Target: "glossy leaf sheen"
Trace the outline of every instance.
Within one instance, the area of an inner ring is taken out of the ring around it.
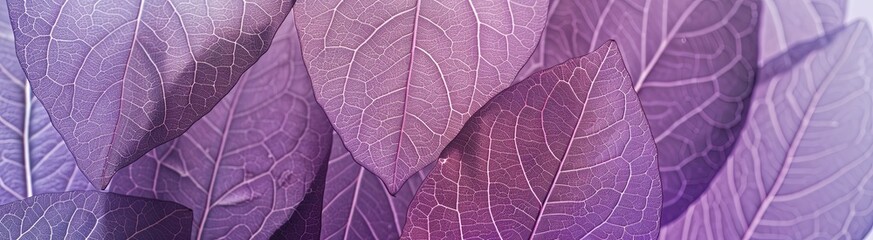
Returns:
[[[744,129],[736,149],[723,170],[715,179],[709,191],[690,207],[684,216],[662,230],[662,239],[798,239],[813,236],[841,239],[862,239],[873,226],[873,160],[873,134],[873,85],[873,36],[866,24],[853,24],[845,29],[823,37],[810,45],[798,46],[804,48],[819,45],[825,46],[804,58],[795,58],[790,52],[783,56],[799,62],[793,69],[761,83],[755,90],[749,116],[749,125]]]
[[[276,29],[290,10],[292,2],[287,0],[262,0],[248,1],[226,0],[215,1],[187,0],[151,1],[144,0],[88,1],[8,0],[19,58],[36,95],[42,101],[52,121],[91,183],[98,188],[105,188],[116,171],[130,164],[154,148],[181,135],[196,121],[210,111],[231,89],[240,77],[267,49]]]
[[[327,188],[324,199],[322,239],[398,239],[405,223],[408,207],[424,178],[431,170],[433,165],[429,165],[411,177],[396,194],[391,195],[383,185],[377,176],[355,163],[351,155],[344,147],[341,139],[335,137],[329,165]]]
[[[547,2],[534,0],[484,1],[439,0],[435,1],[415,0],[371,1],[349,0],[305,0],[298,3],[294,11],[298,22],[304,54],[318,100],[356,161],[377,175],[392,193],[397,192],[408,178],[437,159],[439,153],[456,135],[467,119],[489,99],[509,85],[534,48],[544,25]]]
[[[77,169],[74,159],[56,130],[52,126],[43,105],[30,93],[30,87],[16,57],[12,31],[5,0],[0,0],[0,205],[23,199],[37,194],[78,190],[88,190],[92,188],[82,173]]]
[[[145,158],[120,171],[112,183],[111,191],[131,195],[174,201],[193,208],[195,214],[193,239],[212,239],[223,237],[232,239],[267,238],[292,216],[296,206],[300,204],[320,169],[328,160],[331,141],[331,129],[328,120],[316,102],[299,50],[298,40],[292,19],[287,17],[270,49],[242,78],[237,86],[209,113],[182,136],[148,153]]]
[[[168,239],[187,239],[191,230],[192,211],[176,203],[91,191],[74,191],[72,192],[43,194],[0,206],[0,238],[5,239]]]
[[[530,237],[536,239],[605,239],[654,238],[658,233],[658,222],[661,200],[661,189],[658,173],[655,143],[615,42],[610,41],[594,52],[540,72],[500,93],[474,115],[455,140],[448,147],[432,173],[428,175],[412,203],[404,230],[404,239],[443,238],[521,239]]]
[[[744,118],[755,75],[757,56],[757,22],[760,5],[758,0],[733,0],[729,1],[685,0],[658,1],[638,0],[553,0],[548,22],[539,47],[520,74],[519,79],[539,70],[593,50],[599,44],[608,39],[615,39],[623,49],[622,53],[658,146],[660,171],[664,190],[662,220],[668,222],[679,216],[689,204],[705,191],[714,175],[718,172],[733,147]]]

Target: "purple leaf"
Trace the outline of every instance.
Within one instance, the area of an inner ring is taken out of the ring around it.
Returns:
[[[536,239],[606,239],[655,238],[658,233],[658,221],[661,202],[661,190],[657,167],[655,143],[615,42],[609,41],[594,52],[540,72],[500,93],[473,116],[455,140],[447,147],[433,172],[427,177],[410,206],[404,237],[413,239],[438,238],[522,239],[530,237]]]
[[[534,48],[545,21],[546,1],[527,0],[483,1],[440,0],[436,1],[408,0],[386,2],[378,1],[309,0],[300,2],[295,8],[304,54],[318,100],[356,161],[378,176],[392,193],[396,193],[408,178],[437,159],[440,152],[456,135],[467,119],[489,99],[509,85]]]
[[[0,206],[0,238],[5,239],[187,239],[191,230],[192,211],[176,203],[91,191],[75,191],[71,192],[43,194]]]
[[[292,19],[288,17],[278,33],[270,50],[241,79],[239,84],[209,113],[182,136],[148,153],[145,158],[120,171],[110,189],[114,192],[173,201],[190,207],[195,211],[193,239],[212,239],[223,237],[234,239],[267,238],[292,216],[296,206],[300,204],[322,166],[328,162],[331,140],[331,126],[316,101],[303,63],[298,40]]]
[[[759,42],[760,56],[758,64],[762,65],[775,57],[779,54],[786,51],[793,45],[805,41],[811,40],[823,35],[828,31],[842,27],[845,17],[846,0],[764,0],[760,24],[761,28]]]
[[[431,171],[433,164],[426,167],[411,177],[396,194],[391,195],[381,183],[378,177],[354,162],[353,158],[343,145],[342,140],[335,136],[329,165],[326,195],[324,199],[322,239],[398,239],[405,222],[408,207],[425,176]]]
[[[664,239],[797,239],[817,236],[838,239],[862,239],[873,226],[873,157],[873,118],[873,36],[866,24],[857,23],[812,43],[825,46],[804,58],[792,69],[766,81],[760,80],[755,90],[749,115],[749,123],[743,131],[735,150],[713,182],[710,190],[688,209],[687,213],[661,230]]]
[[[705,191],[714,175],[719,171],[734,144],[743,121],[755,75],[757,56],[757,22],[760,6],[758,0],[712,1],[696,0],[652,1],[634,0],[597,0],[581,1],[553,0],[548,23],[537,51],[519,75],[519,79],[541,69],[593,50],[600,43],[608,39],[616,39],[623,49],[622,53],[647,117],[659,151],[660,171],[664,192],[663,198],[662,221],[669,222],[679,216],[689,204]]]
[[[321,239],[320,234],[323,220],[322,214],[324,194],[328,165],[323,163],[316,177],[316,179],[312,182],[303,199],[293,212],[290,219],[281,226],[270,238],[274,240],[281,239]]]
[[[93,189],[77,167],[72,155],[64,144],[60,136],[50,123],[46,111],[37,99],[32,96],[29,85],[16,57],[9,18],[5,0],[0,0],[0,170],[0,205],[44,193]]]
[[[154,148],[181,135],[196,121],[210,111],[231,89],[240,77],[267,49],[276,29],[290,10],[292,2],[286,0],[222,1],[191,1],[187,0],[149,1],[142,0],[90,1],[8,0],[18,55],[35,94],[45,106],[52,121],[76,159],[79,166],[94,186],[104,189],[116,171],[130,164]]]

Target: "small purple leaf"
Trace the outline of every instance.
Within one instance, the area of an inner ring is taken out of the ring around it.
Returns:
[[[232,239],[267,238],[290,218],[296,207],[303,199],[322,166],[328,162],[331,140],[331,128],[326,116],[316,102],[302,58],[293,19],[289,17],[282,25],[270,49],[241,79],[239,84],[209,113],[182,136],[148,153],[145,158],[120,171],[110,187],[111,191],[131,195],[175,201],[195,210],[193,239],[212,239],[224,236]]]
[[[743,122],[755,75],[758,43],[757,24],[760,5],[758,0],[705,1],[701,0],[646,1],[642,0],[593,0],[583,1],[553,0],[549,20],[538,48],[519,76],[519,80],[531,73],[593,50],[600,43],[608,39],[615,39],[623,49],[622,53],[647,117],[659,151],[660,173],[664,191],[663,200],[662,221],[669,222],[679,216],[690,203],[706,190],[712,178],[720,169],[733,146]]]
[[[433,172],[427,177],[410,206],[404,237],[412,239],[437,238],[459,239],[464,238],[497,239],[602,239],[655,238],[658,233],[658,222],[661,203],[661,191],[658,173],[655,143],[615,42],[610,41],[591,53],[540,72],[500,93],[475,114],[454,141],[447,147]]]
[[[45,193],[92,189],[87,179],[76,166],[74,159],[56,130],[52,127],[45,109],[36,98],[32,96],[29,83],[25,80],[25,76],[15,55],[15,48],[5,0],[0,0],[0,204],[4,204],[40,194]]]
[[[0,239],[188,239],[191,228],[192,211],[176,203],[91,191],[74,191],[70,192],[43,194],[0,206]]]
[[[322,239],[398,239],[405,223],[408,207],[425,176],[431,171],[433,164],[426,167],[411,177],[396,194],[391,195],[383,185],[377,176],[355,163],[353,158],[344,146],[342,140],[335,136],[328,173],[327,192],[325,193],[323,215]]]
[[[408,178],[437,159],[440,152],[456,135],[467,119],[489,99],[509,85],[536,45],[545,22],[547,1],[526,0],[482,1],[439,0],[435,1],[407,0],[389,2],[350,0],[309,0],[298,3],[294,10],[299,24],[304,54],[318,100],[356,161],[378,176],[392,193],[397,192]]]
[[[130,164],[154,148],[181,135],[196,121],[209,112],[231,89],[240,77],[267,49],[276,29],[290,10],[292,2],[285,0],[266,0],[238,1],[234,0],[204,1],[173,0],[163,1],[130,0],[90,1],[8,0],[19,58],[35,94],[45,106],[52,121],[76,159],[79,166],[94,186],[104,189],[116,171]]]
[[[760,79],[752,98],[749,120],[733,153],[706,193],[680,218],[662,229],[663,239],[798,239],[818,236],[836,239],[862,239],[873,226],[873,150],[873,85],[873,38],[867,24],[857,23],[813,41],[812,44],[824,46],[798,61],[794,68],[769,79]],[[808,43],[799,47],[808,48]]]

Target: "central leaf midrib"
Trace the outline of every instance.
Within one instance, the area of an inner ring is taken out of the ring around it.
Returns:
[[[414,8],[416,8],[412,30],[412,34],[409,64],[407,70],[408,71],[405,84],[403,105],[401,114],[401,123],[398,132],[398,141],[397,148],[395,152],[395,157],[392,163],[393,165],[392,177],[391,181],[392,183],[390,187],[391,192],[395,192],[400,189],[397,185],[397,173],[400,157],[401,147],[403,140],[403,131],[407,114],[407,110],[409,98],[409,91],[412,74],[413,73],[412,69],[415,58],[414,58],[416,49],[417,33],[421,7],[420,8],[421,0],[417,0]]]

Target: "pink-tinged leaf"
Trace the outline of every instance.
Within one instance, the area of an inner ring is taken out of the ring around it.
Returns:
[[[150,152],[141,160],[120,171],[110,186],[111,191],[131,195],[175,201],[195,210],[193,239],[212,239],[223,237],[234,239],[262,239],[268,237],[292,216],[296,206],[301,203],[321,168],[328,161],[331,141],[331,128],[326,116],[316,102],[302,59],[298,40],[292,19],[288,17],[278,33],[270,50],[242,78],[237,86],[208,114],[182,136]]]
[[[798,45],[799,48],[822,47],[802,59],[789,52],[782,56],[798,61],[794,68],[769,79],[760,79],[753,95],[748,124],[743,131],[735,150],[713,182],[709,190],[680,218],[662,229],[662,239],[796,239],[809,238],[862,239],[873,225],[873,150],[873,80],[873,36],[866,24],[857,23],[823,37],[809,44]]]
[[[760,8],[759,0],[682,0],[660,1],[636,0],[588,0],[584,1],[554,0],[550,7],[549,20],[538,48],[519,76],[519,80],[531,73],[593,50],[606,39],[615,39],[623,49],[622,53],[659,149],[660,173],[664,190],[662,221],[669,222],[677,217],[706,190],[711,180],[720,169],[734,145],[743,122],[755,76],[758,51],[757,24]]]
[[[243,73],[266,51],[277,28],[290,10],[292,2],[287,0],[219,1],[183,0],[154,1],[137,0],[89,1],[8,0],[18,57],[36,95],[45,106],[54,126],[59,131],[83,172],[94,186],[104,189],[115,172],[135,161],[154,148],[181,135],[196,121],[209,112],[231,89]]]
[[[4,204],[40,194],[45,193],[93,189],[76,165],[74,159],[58,133],[52,126],[44,108],[31,93],[29,85],[16,57],[12,33],[5,0],[0,0],[0,204]]]
[[[400,191],[393,195],[388,192],[377,176],[355,163],[351,155],[343,145],[342,140],[335,136],[328,173],[327,186],[324,201],[322,235],[322,239],[398,239],[405,223],[408,207],[425,176],[431,171],[433,164],[426,167],[413,176],[401,187]]]
[[[758,62],[760,66],[789,49],[792,45],[817,38],[829,31],[842,27],[845,17],[846,0],[763,0],[760,22],[760,56]]]
[[[356,161],[378,176],[392,193],[397,192],[408,178],[437,159],[438,155],[457,134],[467,119],[489,99],[510,85],[516,74],[533,51],[545,22],[547,1],[527,0],[494,1],[428,0],[365,1],[355,0],[305,0],[298,3],[294,11],[299,27],[304,55],[318,100]]]
[[[410,206],[403,237],[413,239],[453,239],[470,238],[493,239],[606,239],[653,238],[657,237],[661,195],[655,144],[639,102],[615,42],[609,42],[588,55],[574,59],[540,72],[500,93],[475,114],[454,141],[447,147],[434,170],[427,177]]]
[[[177,239],[188,239],[191,228],[192,211],[176,203],[91,191],[75,191],[71,192],[42,194],[0,206],[0,239],[160,239],[164,240]]]

